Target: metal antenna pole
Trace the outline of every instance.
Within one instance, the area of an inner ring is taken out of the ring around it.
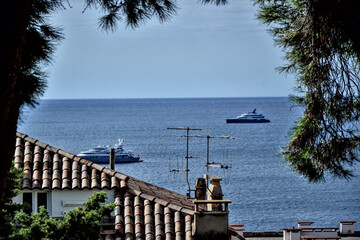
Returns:
[[[189,166],[189,158],[194,158],[191,156],[189,156],[189,131],[192,130],[197,130],[201,131],[203,129],[196,128],[182,127],[179,127],[175,128],[166,128],[169,130],[186,130],[187,134],[185,137],[187,138],[186,143],[186,168],[185,170],[181,169],[175,169],[172,171],[185,171],[186,173],[186,179],[188,187],[188,195],[190,199],[191,188],[190,187],[189,180],[189,176],[188,172],[190,171]]]
[[[188,188],[189,198],[190,196],[190,187],[188,175],[189,169],[189,162],[188,164],[189,160],[188,162],[189,158],[189,130],[190,130],[188,126],[186,130],[187,132],[187,138],[186,136],[187,141],[186,156],[186,179],[188,187]]]
[[[209,179],[208,175],[209,177],[209,142],[210,136],[208,136],[210,135],[206,136],[207,140],[207,162],[206,166],[207,170],[206,177],[206,185],[208,189],[209,182],[208,184]]]

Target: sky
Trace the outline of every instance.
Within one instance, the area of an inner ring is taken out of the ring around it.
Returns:
[[[87,9],[83,14],[84,0],[70,0],[71,7],[65,5],[66,9],[54,14],[50,20],[56,26],[62,26],[65,38],[57,48],[52,65],[48,69],[48,88],[43,98],[49,99],[130,98],[171,98],[226,97],[263,97],[286,96],[292,93],[295,81],[293,76],[288,76],[278,73],[275,68],[284,64],[282,51],[274,45],[273,39],[267,32],[267,27],[259,23],[255,16],[257,10],[249,0],[232,0],[227,6],[202,5],[196,0],[178,0],[179,9],[176,16],[172,17],[170,21],[161,24],[156,20],[152,20],[136,29],[127,28],[124,24],[120,23],[116,32],[107,33],[98,28],[98,22],[101,12],[95,9]]]

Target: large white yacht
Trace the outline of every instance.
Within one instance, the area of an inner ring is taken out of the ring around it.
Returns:
[[[81,157],[90,161],[97,163],[109,163],[110,153],[110,149],[114,147],[115,153],[115,163],[125,163],[138,162],[142,162],[139,155],[135,156],[130,150],[126,152],[123,148],[123,141],[122,139],[118,139],[118,143],[116,143],[113,147],[109,145],[96,147],[89,150],[80,152],[77,156]]]
[[[251,112],[242,114],[233,119],[226,119],[226,122],[229,123],[266,123],[271,121],[261,114],[256,113],[256,109],[255,109]]]

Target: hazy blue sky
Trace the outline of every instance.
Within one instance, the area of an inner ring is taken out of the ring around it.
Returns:
[[[282,59],[283,53],[273,43],[272,37],[266,32],[266,26],[260,24],[255,18],[256,9],[249,0],[233,0],[226,6],[201,5],[195,0],[179,0],[178,3],[181,8],[171,21],[163,24],[153,21],[135,30],[120,25],[115,33],[104,33],[97,27],[98,11],[91,10],[81,13],[84,7],[84,1],[74,0],[70,2],[73,7],[58,13],[53,19],[54,24],[64,27],[65,39],[57,49],[53,65],[49,70],[49,86],[44,97],[49,99],[72,98],[152,98],[175,97],[247,97],[270,96],[286,96],[292,92],[294,81],[292,76],[279,75],[274,69],[283,64]]]

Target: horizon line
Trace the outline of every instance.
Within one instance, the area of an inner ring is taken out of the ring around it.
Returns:
[[[119,99],[126,100],[139,100],[144,99],[142,100],[151,99],[198,99],[229,99],[244,98],[242,99],[249,98],[289,98],[289,96],[249,96],[247,97],[138,97],[118,98],[41,98],[39,99],[40,101],[45,100],[121,100]]]

